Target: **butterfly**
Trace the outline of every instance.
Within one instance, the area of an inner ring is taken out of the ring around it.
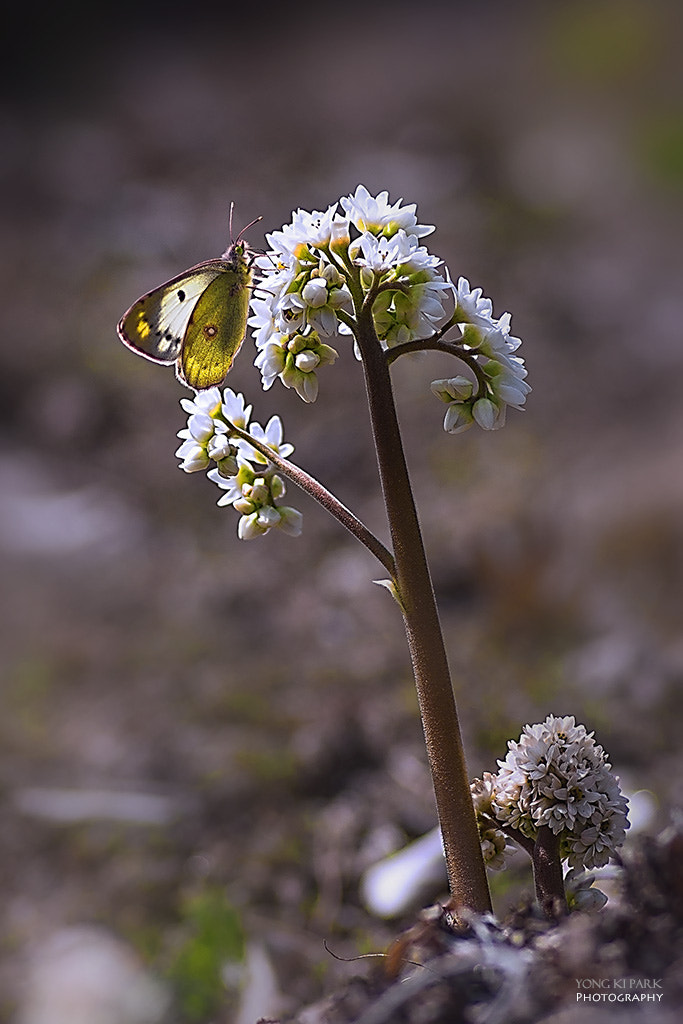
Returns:
[[[119,337],[124,344],[138,354],[152,361],[163,364],[176,364],[176,375],[181,382],[197,392],[222,384],[241,346],[246,332],[252,277],[251,264],[253,257],[247,243],[241,240],[241,235],[261,217],[246,227],[220,258],[208,260],[189,269],[139,298],[122,317],[117,328]]]

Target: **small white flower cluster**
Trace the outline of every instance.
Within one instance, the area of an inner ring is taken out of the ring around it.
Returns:
[[[448,405],[444,421],[444,429],[452,434],[464,432],[475,422],[486,431],[504,426],[507,407],[522,409],[531,388],[526,382],[527,371],[522,358],[513,354],[521,344],[521,340],[510,335],[510,313],[505,313],[498,319],[494,318],[491,300],[483,296],[481,288],[471,289],[468,279],[461,277],[453,288],[456,301],[455,317],[462,335],[461,346],[476,377],[476,385],[465,376],[436,380],[431,385],[432,392]]]
[[[374,292],[373,315],[378,337],[388,347],[421,337],[445,316],[442,298],[453,286],[436,270],[442,262],[418,242],[435,228],[417,223],[415,204],[389,203],[386,190],[374,197],[360,184],[352,195],[346,196],[323,212],[296,210],[291,223],[266,236],[271,250],[255,262],[263,274],[258,288],[263,297],[253,298],[251,324],[258,352],[256,362],[267,390],[278,376],[287,387],[294,387],[305,401],[314,401],[318,393],[316,370],[334,360],[338,353],[320,338],[353,333],[353,317],[370,291]]]
[[[294,450],[292,445],[283,442],[283,430],[279,417],[273,416],[264,429],[256,422],[248,424],[252,406],[245,406],[244,396],[227,388],[222,393],[217,386],[194,395],[194,399],[181,398],[180,404],[189,415],[187,427],[177,434],[183,441],[175,454],[182,460],[180,468],[189,473],[210,469],[207,476],[226,492],[218,501],[218,505],[232,505],[240,515],[238,534],[241,539],[248,540],[264,535],[272,528],[279,528],[290,535],[299,536],[302,528],[302,515],[296,509],[276,504],[285,492],[285,484],[267,458],[231,430],[233,425],[248,431],[254,439],[263,443],[285,458]]]
[[[499,870],[505,866],[505,860],[514,848],[508,841],[505,835],[494,824],[495,813],[492,804],[495,791],[495,774],[488,772],[484,772],[481,779],[475,779],[470,786],[475,812],[477,816],[483,858],[487,866],[494,870]]]
[[[457,324],[462,336],[451,350],[470,366],[475,380],[462,376],[432,382],[432,392],[448,405],[443,426],[450,433],[460,433],[475,423],[487,430],[503,426],[507,405],[522,409],[529,391],[523,359],[513,354],[522,342],[510,334],[510,314],[494,319],[490,300],[461,277],[455,286],[439,258],[430,254],[419,241],[434,230],[434,226],[418,224],[415,204],[390,203],[386,190],[373,197],[362,184],[324,211],[294,211],[291,223],[266,236],[271,250],[255,261],[262,274],[250,321],[258,351],[255,365],[260,369],[264,389],[270,388],[277,377],[307,402],[315,401],[318,393],[317,370],[335,361],[338,354],[324,339],[354,333],[360,309],[370,295],[375,329],[380,342],[387,348],[419,340],[428,342],[440,325],[445,330]],[[443,302],[449,297],[456,303],[453,313],[447,315]]]
[[[623,842],[629,824],[627,816],[628,805],[603,749],[583,725],[577,725],[573,716],[559,718],[549,715],[544,723],[525,726],[519,741],[510,741],[508,753],[504,761],[500,761],[497,775],[488,774],[471,784],[475,808],[486,833],[498,823],[506,827],[499,840],[516,832],[534,841],[540,826],[548,826],[560,839],[560,856],[573,868],[588,869],[604,865]]]

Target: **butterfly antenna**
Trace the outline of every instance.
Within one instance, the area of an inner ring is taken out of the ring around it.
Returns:
[[[254,219],[243,228],[240,232],[238,236],[237,241],[239,241],[247,230],[263,219],[263,215],[259,215],[258,217]]]
[[[229,234],[231,245],[233,242],[233,215],[234,203],[232,200],[230,204],[229,217]]]

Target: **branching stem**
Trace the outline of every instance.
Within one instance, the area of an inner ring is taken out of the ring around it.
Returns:
[[[232,432],[250,445],[277,467],[282,474],[312,497],[358,539],[377,558],[390,574],[392,581],[395,581],[395,563],[391,553],[358,518],[318,481],[292,462],[276,453],[271,447],[255,438],[245,430],[228,420],[227,422]]]

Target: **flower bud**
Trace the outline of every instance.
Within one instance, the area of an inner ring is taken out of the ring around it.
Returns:
[[[315,352],[308,350],[298,354],[295,359],[295,364],[298,369],[305,373],[309,373],[315,369],[320,363],[320,358]]]
[[[499,411],[495,404],[489,399],[481,398],[474,403],[472,410],[473,417],[479,426],[486,430],[491,430],[497,427],[499,418]]]
[[[217,462],[228,458],[232,453],[232,447],[229,439],[226,434],[215,434],[209,440],[207,446],[207,453],[210,458]]]
[[[350,244],[349,223],[347,219],[339,215],[335,215],[332,221],[329,246],[331,251],[338,254],[344,254]]]
[[[286,490],[286,486],[284,481],[278,474],[273,474],[270,480],[270,490],[273,500],[276,500],[284,494]]]
[[[177,456],[183,459],[179,468],[189,473],[205,470],[209,466],[210,462],[204,447],[189,439],[180,446],[176,452]]]
[[[303,299],[306,304],[313,308],[319,308],[327,304],[328,296],[327,285],[324,279],[320,278],[311,278],[304,287],[301,293]]]
[[[262,505],[269,502],[270,492],[268,485],[264,478],[260,477],[254,481],[250,496],[253,503],[258,505]]]
[[[203,413],[196,413],[188,419],[188,429],[190,434],[196,441],[205,442],[214,434],[214,422],[211,417]]]
[[[291,507],[285,506],[281,506],[278,511],[280,512],[280,520],[279,527],[286,533],[291,536],[300,536],[303,526],[303,517],[301,512]]]
[[[473,392],[473,383],[467,378],[463,376],[458,376],[454,378],[436,380],[431,383],[430,387],[433,394],[448,404],[454,400],[461,401],[465,401],[469,399]]]
[[[474,421],[471,410],[469,406],[454,402],[447,409],[444,420],[444,430],[451,434],[462,433],[471,427]]]
[[[258,514],[255,512],[249,515],[243,515],[240,519],[238,525],[238,535],[240,539],[245,540],[255,539],[263,534],[264,530],[259,527],[258,520]]]
[[[281,517],[279,510],[271,504],[262,508],[258,511],[257,518],[258,525],[265,531],[279,525]]]
[[[227,457],[226,457],[217,462],[217,467],[220,477],[229,478],[236,476],[239,468],[236,456],[232,455]]]

